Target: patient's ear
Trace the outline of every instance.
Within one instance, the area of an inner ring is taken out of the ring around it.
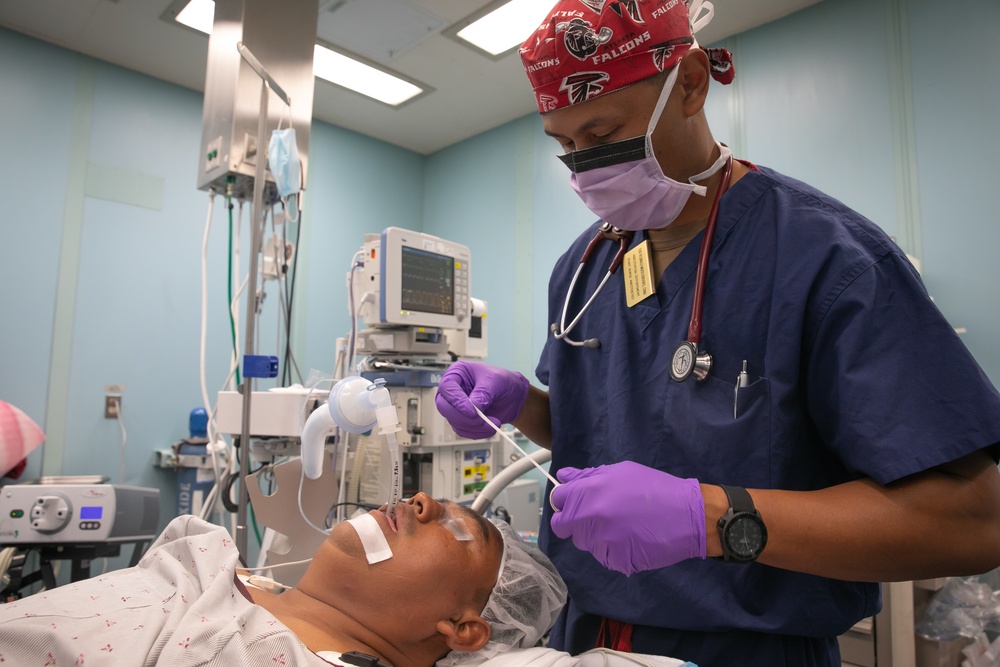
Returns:
[[[436,628],[438,632],[444,636],[449,649],[467,652],[474,652],[484,647],[489,640],[491,633],[491,629],[488,623],[477,613],[467,609],[456,619],[445,619],[438,621]]]

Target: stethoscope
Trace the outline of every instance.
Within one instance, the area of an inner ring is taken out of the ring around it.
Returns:
[[[617,228],[605,222],[599,228],[582,255],[567,292],[558,325],[554,322],[550,328],[555,338],[574,346],[596,348],[600,346],[600,339],[594,338],[578,341],[568,337],[613,274],[618,270],[635,233]],[[681,382],[694,375],[698,382],[708,377],[713,361],[709,353],[699,350],[702,327],[701,316],[711,247],[717,220],[719,201],[729,185],[733,160],[730,156],[723,167],[721,180],[710,211],[703,237],[696,274],[696,280],[687,338],[676,346],[671,359],[670,374],[675,381]],[[606,274],[591,296],[567,327],[566,322],[568,307],[577,281],[586,263],[597,247],[604,240],[618,241],[619,249],[613,258]]]
[[[583,253],[568,289],[562,310],[559,324],[554,323],[549,327],[557,340],[562,340],[573,346],[595,348],[601,346],[598,338],[591,338],[580,342],[567,337],[604,287],[607,282],[620,266],[634,236],[634,232],[614,227],[605,221],[599,227],[597,232]],[[619,247],[604,277],[591,296],[568,326],[565,324],[569,302],[573,293],[577,281],[588,260],[603,240],[618,241]]]

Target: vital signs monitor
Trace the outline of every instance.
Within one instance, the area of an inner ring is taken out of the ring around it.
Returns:
[[[359,313],[369,327],[429,327],[465,331],[470,328],[471,317],[470,252],[468,247],[427,234],[389,226],[379,235],[367,235],[364,248],[364,267],[358,292],[371,294]]]

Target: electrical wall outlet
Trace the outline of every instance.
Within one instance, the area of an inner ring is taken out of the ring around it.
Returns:
[[[110,419],[117,419],[119,415],[121,406],[121,396],[108,394],[105,398],[105,408],[104,417]]]
[[[105,404],[104,417],[107,419],[116,419],[120,417],[122,396],[124,387],[120,385],[107,385],[105,388]]]

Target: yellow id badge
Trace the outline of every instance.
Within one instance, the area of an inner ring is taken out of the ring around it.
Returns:
[[[623,261],[624,280],[627,306],[632,307],[655,292],[651,249],[651,243],[647,240],[640,243],[625,254]]]

